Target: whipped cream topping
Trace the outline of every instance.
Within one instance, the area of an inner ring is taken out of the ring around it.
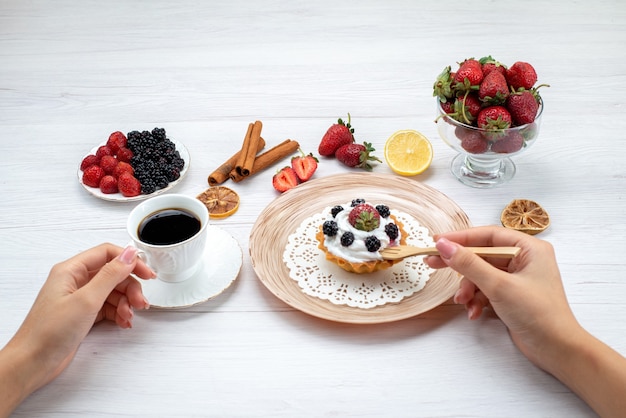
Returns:
[[[341,205],[344,209],[333,218],[331,211],[332,207],[325,208],[323,212],[325,215],[324,221],[329,220],[333,220],[337,223],[338,231],[336,235],[332,236],[325,235],[325,239],[324,244],[330,253],[347,261],[356,263],[361,262],[382,260],[383,259],[379,251],[393,245],[397,245],[401,238],[400,232],[397,239],[392,241],[385,231],[385,226],[394,223],[391,217],[384,218],[380,216],[380,223],[377,229],[370,231],[364,231],[354,228],[349,222],[348,218],[352,209],[350,201]],[[374,235],[380,240],[381,245],[378,251],[370,252],[366,247],[364,240],[368,237]],[[346,232],[352,232],[354,235],[354,242],[349,246],[343,246],[341,242],[341,237]],[[374,203],[366,202],[375,207],[379,203]]]

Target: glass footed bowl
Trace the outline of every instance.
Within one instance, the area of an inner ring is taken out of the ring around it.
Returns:
[[[522,153],[535,142],[539,132],[544,103],[540,101],[537,115],[533,123],[495,131],[491,131],[468,125],[455,120],[447,115],[437,99],[438,116],[437,121],[439,135],[448,145],[459,153],[452,161],[450,167],[452,172],[458,180],[467,185],[479,188],[489,188],[505,183],[514,177],[516,169],[511,157]]]

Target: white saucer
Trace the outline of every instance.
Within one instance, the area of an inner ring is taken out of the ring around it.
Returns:
[[[203,263],[195,274],[190,278],[182,282],[174,283],[165,282],[157,278],[149,280],[139,280],[142,285],[143,292],[151,307],[162,308],[179,308],[192,306],[206,301],[220,294],[230,286],[236,279],[242,265],[242,251],[237,241],[230,235],[219,227],[208,225],[208,240],[204,254]]]

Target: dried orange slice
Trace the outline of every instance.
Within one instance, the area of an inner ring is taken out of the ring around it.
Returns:
[[[217,186],[209,188],[197,196],[197,199],[203,202],[208,209],[210,218],[214,219],[225,218],[235,213],[239,207],[240,198],[238,194],[230,188],[222,186]]]
[[[501,222],[504,227],[517,230],[532,235],[534,235],[545,230],[550,224],[549,214],[537,202],[527,199],[515,199],[508,204],[501,213]]]
[[[392,171],[403,176],[414,176],[422,173],[430,166],[433,156],[433,150],[430,141],[422,134],[414,130],[400,130],[391,135],[385,143],[384,152],[385,159]]]

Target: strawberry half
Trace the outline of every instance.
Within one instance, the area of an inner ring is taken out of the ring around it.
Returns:
[[[354,141],[354,135],[353,137],[354,130],[351,126],[351,118],[348,112],[348,122],[346,123],[340,118],[337,123],[332,125],[327,131],[320,142],[318,149],[319,154],[326,157],[333,156],[340,147],[346,144],[353,143]]]
[[[291,166],[295,172],[300,181],[304,182],[308,180],[312,177],[316,170],[318,165],[318,160],[314,157],[312,153],[305,155],[303,151],[300,149],[301,156],[292,157],[291,162]]]
[[[272,183],[274,188],[278,191],[282,193],[298,185],[299,183],[298,177],[294,169],[290,166],[286,166],[280,170],[273,176]]]
[[[141,192],[141,184],[138,179],[129,173],[125,172],[120,175],[118,179],[118,188],[121,194],[126,197],[131,197],[138,196]]]

